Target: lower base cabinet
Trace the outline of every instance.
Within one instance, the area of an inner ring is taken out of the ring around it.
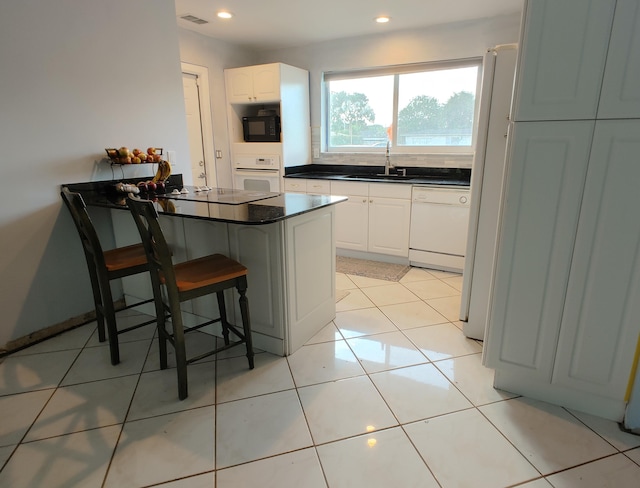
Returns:
[[[409,247],[409,232],[411,209],[411,185],[365,183],[347,182],[333,182],[330,190],[335,195],[344,195],[349,197],[349,201],[338,204],[336,220],[336,246],[343,249],[403,257],[408,257]]]

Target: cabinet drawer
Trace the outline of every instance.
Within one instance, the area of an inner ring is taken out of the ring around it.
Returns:
[[[306,193],[307,181],[306,179],[298,179],[284,178],[284,188],[285,192],[293,192]]]
[[[360,182],[333,181],[331,184],[331,194],[336,195],[349,195],[364,196],[368,196],[369,188],[369,184]]]
[[[411,198],[412,186],[408,184],[386,183],[371,183],[369,186],[369,196],[374,197],[397,198],[410,200]]]
[[[331,182],[328,180],[310,179],[306,181],[306,192],[310,194],[327,195],[331,194]]]

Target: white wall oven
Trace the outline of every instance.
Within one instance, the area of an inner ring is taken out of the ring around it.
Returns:
[[[279,155],[268,155],[264,156],[248,155],[239,155],[234,158],[233,169],[233,181],[234,189],[271,192],[280,192],[282,173],[280,159]]]

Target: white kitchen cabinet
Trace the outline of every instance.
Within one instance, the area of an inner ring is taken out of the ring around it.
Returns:
[[[292,193],[306,193],[307,180],[298,178],[284,178],[284,191]]]
[[[350,182],[332,182],[331,189],[331,193],[335,195],[347,196],[349,200],[337,204],[336,209],[336,247],[344,249],[366,252],[368,249],[368,225],[369,220],[368,187],[368,183]]]
[[[286,238],[286,246],[285,250],[287,258],[285,294],[286,293],[288,331],[287,344],[289,354],[297,350],[313,337],[319,330],[317,324],[329,324],[335,317],[335,261],[335,206],[328,206],[311,213],[306,213],[284,221],[284,230]]]
[[[616,120],[597,122],[594,137],[572,263],[552,383],[616,400],[626,390],[638,336],[640,309],[640,224],[635,197],[640,177],[640,118],[632,121]]]
[[[595,118],[616,1],[614,0],[531,0],[525,3],[524,14],[517,68],[517,83],[514,92],[512,120],[518,121],[539,120],[574,120]]]
[[[225,78],[228,103],[243,103],[241,104],[253,103],[276,102],[280,100],[280,63],[272,63],[270,64],[258,65],[225,70]]]
[[[404,257],[408,257],[409,247],[409,233],[411,209],[411,185],[400,185],[371,183],[369,187],[369,214],[368,237],[368,252]]]
[[[313,195],[331,195],[331,183],[329,180],[315,179],[289,178],[284,178],[284,186],[285,192],[302,193]]]
[[[640,2],[636,0],[617,0],[616,8],[603,82],[598,111],[598,119],[631,118],[640,118]]]
[[[537,122],[514,121],[509,138],[505,194],[501,207],[500,234],[489,312],[489,330],[484,349],[484,363],[495,369],[495,387],[617,421],[623,420],[640,327],[640,221],[637,216],[637,185],[640,180],[640,117],[633,103],[638,98],[640,13],[637,1],[618,0],[612,29],[608,7],[615,3],[608,0],[599,2],[529,0],[526,4],[521,47],[530,54],[522,58],[515,84],[523,114]],[[578,71],[560,63],[540,64],[544,49],[534,46],[546,39],[564,38],[570,43],[584,34],[584,19],[589,19],[591,35],[611,31],[601,44],[609,48],[600,73],[593,67],[593,53],[599,61],[600,52],[585,49]],[[546,112],[522,101],[543,100],[535,78],[554,80],[584,69],[590,72],[595,88],[589,98],[579,87],[582,81],[576,76],[575,104],[558,102],[558,107]],[[559,6],[571,6],[576,21],[550,15]],[[584,121],[573,120],[582,114]]]
[[[305,343],[320,330],[319,324],[325,325],[335,318],[335,247],[334,240],[335,214],[334,205],[323,208],[278,222],[265,225],[229,225],[230,256],[242,263],[249,269],[247,295],[249,299],[254,346],[272,353],[286,355],[291,354]],[[235,297],[236,314],[240,314]]]
[[[331,194],[349,196],[349,201],[338,204],[336,212],[336,247],[345,249],[402,257],[408,257],[409,232],[411,205],[411,186],[398,184],[345,182],[333,182],[331,186]]]
[[[548,123],[524,122],[517,124],[511,136],[508,156],[509,163],[492,300],[489,313],[490,328],[485,348],[486,363],[489,367],[523,373],[540,381],[550,380],[571,260],[594,122],[588,121],[561,121]]]
[[[249,155],[266,155],[275,154],[279,156],[283,167],[296,166],[309,164],[311,160],[311,145],[309,87],[309,74],[306,70],[281,63],[270,64],[228,69],[224,70],[227,96],[227,115],[231,147],[232,167],[236,166],[234,160]],[[281,141],[265,143],[244,142],[242,118],[246,116],[256,116],[260,109],[272,110],[281,118]]]
[[[329,180],[313,179],[307,179],[306,182],[306,193],[312,195],[331,195],[331,183]]]

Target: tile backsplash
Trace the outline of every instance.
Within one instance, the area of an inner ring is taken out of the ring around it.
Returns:
[[[312,155],[319,154],[319,157],[313,157],[312,163],[317,164],[321,164],[368,165],[384,165],[385,161],[385,153],[384,148],[380,148],[380,152],[372,153],[331,153],[321,152],[321,134],[320,127],[312,127],[311,133]],[[419,167],[442,167],[471,168],[473,161],[473,154],[400,154],[393,152],[391,154],[391,160],[394,166]]]

